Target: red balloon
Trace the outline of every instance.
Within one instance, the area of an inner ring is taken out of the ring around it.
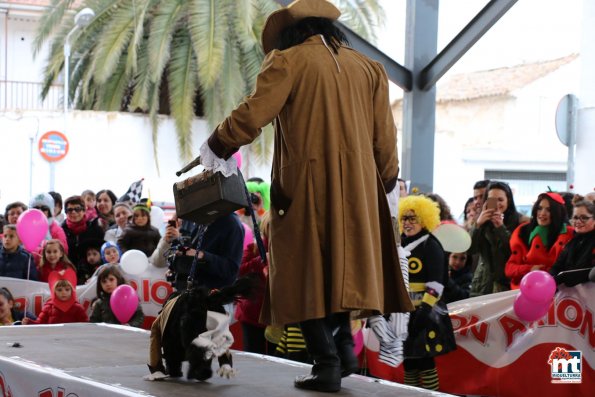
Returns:
[[[139,303],[139,299],[135,290],[130,285],[124,284],[117,287],[112,293],[110,299],[110,306],[115,316],[122,324],[126,323],[131,319],[137,308]]]
[[[513,306],[514,312],[519,319],[523,321],[530,322],[535,321],[540,319],[546,315],[550,306],[551,302],[539,303],[532,301],[528,299],[520,292],[515,299]]]
[[[46,237],[49,227],[48,221],[44,213],[37,209],[30,209],[23,212],[18,218],[16,226],[17,234],[20,240],[28,252],[34,251]]]

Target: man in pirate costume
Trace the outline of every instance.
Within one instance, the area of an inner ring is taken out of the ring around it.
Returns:
[[[208,169],[232,172],[236,166],[231,154],[258,138],[263,127],[272,122],[276,128],[271,180],[271,218],[269,278],[261,315],[261,323],[276,325],[299,323],[310,355],[314,362],[311,374],[296,378],[294,385],[298,388],[329,392],[340,391],[342,377],[358,371],[358,361],[354,355],[349,313],[356,312],[363,318],[375,313],[395,313],[413,310],[401,273],[386,193],[396,188],[398,172],[396,129],[389,104],[387,76],[382,66],[349,47],[346,37],[334,24],[341,12],[327,0],[297,0],[268,16],[261,34],[265,57],[253,91],[215,130],[200,150],[201,162]]]

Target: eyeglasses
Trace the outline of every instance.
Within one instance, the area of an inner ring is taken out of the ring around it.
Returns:
[[[418,223],[418,219],[417,216],[402,216],[401,218],[401,222],[405,223],[406,222],[410,222],[408,223],[414,224]]]
[[[80,207],[71,207],[66,209],[65,211],[66,213],[77,212],[82,212],[83,210],[83,208],[79,206]]]
[[[576,215],[571,218],[571,219],[575,222],[579,221],[583,223],[587,222],[589,219],[593,218],[592,216],[588,216],[584,215],[576,216]]]

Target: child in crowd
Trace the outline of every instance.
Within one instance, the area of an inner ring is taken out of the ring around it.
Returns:
[[[133,215],[132,224],[128,225],[118,240],[118,244],[121,248],[123,252],[134,249],[142,251],[147,257],[151,256],[156,248],[161,237],[159,231],[151,225],[150,211],[150,207],[144,204],[138,204],[133,207]]]
[[[0,326],[13,325],[19,325],[25,316],[26,317],[36,320],[37,318],[35,315],[29,312],[24,312],[17,309],[14,299],[10,291],[7,288],[3,287],[0,290]]]
[[[465,251],[460,253],[450,253],[448,258],[449,268],[449,273],[448,283],[444,291],[444,298],[447,303],[469,298],[472,278],[473,278],[472,265],[472,256],[467,254]]]
[[[118,245],[109,241],[104,243],[101,247],[100,254],[104,264],[119,264],[120,259],[121,255],[121,251]]]
[[[56,324],[80,322],[88,322],[88,317],[85,310],[82,305],[77,302],[76,297],[76,272],[71,268],[58,272],[52,272],[49,277],[49,281],[52,297],[45,303],[39,316],[36,320],[25,317],[22,321],[23,324]]]
[[[85,243],[83,248],[84,256],[83,261],[78,264],[77,269],[77,283],[80,285],[84,284],[90,279],[97,269],[98,267],[102,265],[101,246],[101,241],[90,240]]]
[[[98,299],[93,303],[93,308],[90,321],[95,323],[102,322],[114,324],[121,324],[112,311],[110,304],[111,293],[120,285],[127,284],[118,266],[108,264],[100,269],[97,282],[97,295]],[[139,302],[136,311],[126,325],[140,328],[143,324],[144,316],[140,302]]]
[[[4,215],[6,224],[11,224],[16,225],[18,218],[22,213],[28,209],[27,205],[19,201],[10,203],[6,206]]]
[[[10,224],[3,227],[2,245],[0,247],[0,276],[5,277],[9,277],[22,279],[37,280],[38,276],[36,268],[30,254],[20,246],[21,242],[17,234],[15,224]]]
[[[30,209],[38,209],[46,216],[49,226],[48,231],[46,234],[45,240],[56,239],[60,240],[67,255],[68,253],[68,242],[64,231],[59,223],[54,220],[54,199],[49,193],[40,193],[31,198],[29,205]],[[38,265],[41,255],[41,246],[31,252]]]
[[[84,190],[81,195],[81,199],[82,198],[85,204],[85,218],[87,221],[95,219],[98,215],[96,209],[96,196],[94,192],[90,190]]]
[[[50,274],[54,271],[60,271],[70,269],[76,272],[76,268],[75,267],[66,255],[64,247],[61,241],[56,239],[52,239],[44,242],[43,246],[42,255],[38,270],[39,276],[39,281],[48,282]],[[76,286],[76,280],[74,284]]]

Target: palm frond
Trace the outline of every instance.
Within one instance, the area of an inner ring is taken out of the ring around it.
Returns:
[[[207,113],[209,125],[211,129],[220,122],[235,108],[245,94],[244,89],[245,85],[242,76],[238,59],[238,52],[234,47],[231,42],[228,42],[225,52],[225,56],[217,86],[218,86],[218,106]],[[231,37],[230,41],[234,40]]]
[[[254,87],[258,73],[259,73],[264,55],[260,45],[256,45],[246,51],[240,50],[239,59],[239,63],[242,69],[242,76],[244,76],[244,95],[247,95]]]
[[[128,45],[127,51],[126,72],[131,75],[135,73],[138,66],[138,49],[144,34],[145,24],[145,18],[154,0],[133,0],[132,2],[134,18],[134,26],[133,35]]]
[[[133,35],[135,27],[135,19],[134,8],[131,2],[120,3],[118,12],[113,14],[109,22],[105,27],[100,37],[93,55],[94,70],[94,77],[99,84],[106,83],[111,77],[113,72],[118,66],[123,52],[130,41]]]
[[[137,108],[147,112],[149,105],[149,90],[151,85],[156,83],[151,83],[150,74],[150,64],[148,61],[148,55],[147,42],[146,40],[142,42],[138,52],[138,67],[133,79],[134,91],[128,110],[135,111]],[[159,85],[161,80],[159,80],[156,85]]]
[[[32,44],[32,48],[34,59],[38,54],[44,44],[52,34],[62,23],[65,15],[68,11],[74,1],[75,0],[52,0],[50,6],[46,8],[40,19],[37,32]]]
[[[171,106],[171,114],[175,121],[178,138],[178,144],[179,152],[184,160],[188,161],[192,158],[191,143],[192,145],[191,132],[191,124],[194,117],[194,102],[198,86],[196,67],[196,62],[191,41],[187,30],[182,29],[174,36],[171,57],[168,69],[168,76],[169,98]]]
[[[188,4],[188,27],[198,62],[198,71],[199,81],[203,89],[209,89],[214,85],[218,78],[224,59],[227,30],[228,30],[227,11],[226,3],[219,0],[190,0]]]
[[[376,29],[384,24],[384,14],[381,6],[378,0],[335,0],[337,6],[341,11],[340,21],[365,39],[374,43],[376,40]]]
[[[184,15],[187,9],[186,2],[183,0],[171,1],[162,1],[157,8],[150,24],[150,32],[148,40],[148,57],[150,77],[152,82],[156,82],[161,79],[164,69],[170,57],[170,49],[173,33],[177,26],[180,20]]]
[[[149,89],[148,94],[149,102],[148,100],[149,108],[149,118],[151,125],[151,133],[152,137],[153,151],[154,159],[158,175],[160,173],[159,169],[158,152],[158,140],[159,120],[158,116],[159,100],[160,92],[159,88],[159,84],[151,83]]]
[[[97,101],[95,105],[95,110],[114,111],[120,111],[122,107],[123,96],[131,77],[126,72],[125,59],[120,59],[109,79],[104,83],[94,82],[98,85]]]

